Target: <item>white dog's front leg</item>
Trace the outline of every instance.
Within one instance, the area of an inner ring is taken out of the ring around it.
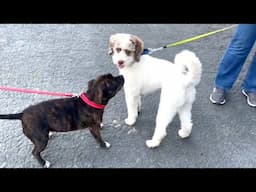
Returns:
[[[130,126],[135,124],[138,114],[139,97],[140,96],[135,96],[127,94],[125,94],[125,96],[127,108],[128,117],[125,119],[125,123]]]

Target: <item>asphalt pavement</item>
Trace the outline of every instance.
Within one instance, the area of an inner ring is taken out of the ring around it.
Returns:
[[[188,49],[195,52],[202,62],[203,68],[203,73],[201,81],[197,88],[197,97],[192,109],[193,127],[191,137],[182,140],[178,135],[180,123],[177,115],[167,128],[167,135],[159,147],[155,149],[148,149],[144,142],[153,135],[160,91],[142,97],[142,110],[135,126],[131,127],[125,125],[124,120],[127,115],[123,89],[109,102],[104,114],[104,121],[105,127],[102,131],[102,137],[112,145],[110,149],[101,149],[87,129],[83,130],[65,133],[54,133],[42,155],[46,159],[51,162],[53,168],[252,168],[256,167],[256,109],[248,106],[240,88],[253,54],[250,54],[242,71],[232,90],[228,94],[227,103],[222,106],[211,104],[209,98],[219,61],[230,41],[236,28],[216,34],[206,38],[153,53],[154,56],[173,61],[175,54],[184,49]],[[87,88],[87,82],[94,77],[106,73],[118,74],[118,70],[112,63],[108,53],[108,39],[111,34],[121,32],[136,34],[144,40],[145,47],[155,48],[197,35],[230,26],[232,24],[0,24],[0,85],[5,86],[57,92],[79,93]],[[20,121],[0,120],[0,168],[41,168],[31,153],[33,145],[23,133]],[[0,91],[0,113],[14,113],[19,112],[28,106],[44,100],[56,98],[52,96],[4,91]]]

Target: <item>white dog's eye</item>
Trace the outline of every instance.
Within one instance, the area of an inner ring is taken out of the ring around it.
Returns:
[[[129,50],[125,50],[126,55],[129,56],[131,55],[131,51]]]
[[[119,53],[121,50],[121,48],[116,48],[116,51]]]

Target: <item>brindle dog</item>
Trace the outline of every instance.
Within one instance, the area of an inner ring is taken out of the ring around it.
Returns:
[[[43,167],[50,167],[50,163],[42,158],[40,154],[46,147],[49,139],[49,131],[60,132],[64,132],[77,130],[86,128],[88,127],[92,135],[99,143],[102,148],[109,148],[111,145],[103,140],[100,134],[100,130],[104,111],[104,107],[108,102],[122,87],[124,83],[124,79],[122,75],[114,77],[110,74],[104,74],[88,82],[88,90],[79,96],[70,98],[63,98],[44,101],[35,105],[30,106],[25,109],[21,113],[13,114],[0,115],[0,119],[18,119],[22,121],[23,132],[32,142],[34,146],[32,153],[34,156]]]

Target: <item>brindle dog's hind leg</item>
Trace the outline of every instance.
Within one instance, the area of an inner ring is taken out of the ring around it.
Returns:
[[[25,131],[24,130],[24,134],[31,140],[34,145],[34,149],[32,151],[33,156],[34,156],[41,165],[45,168],[49,168],[51,163],[45,160],[41,157],[41,152],[46,148],[48,141],[49,137],[48,134],[50,133],[40,133],[40,136],[30,134]]]

